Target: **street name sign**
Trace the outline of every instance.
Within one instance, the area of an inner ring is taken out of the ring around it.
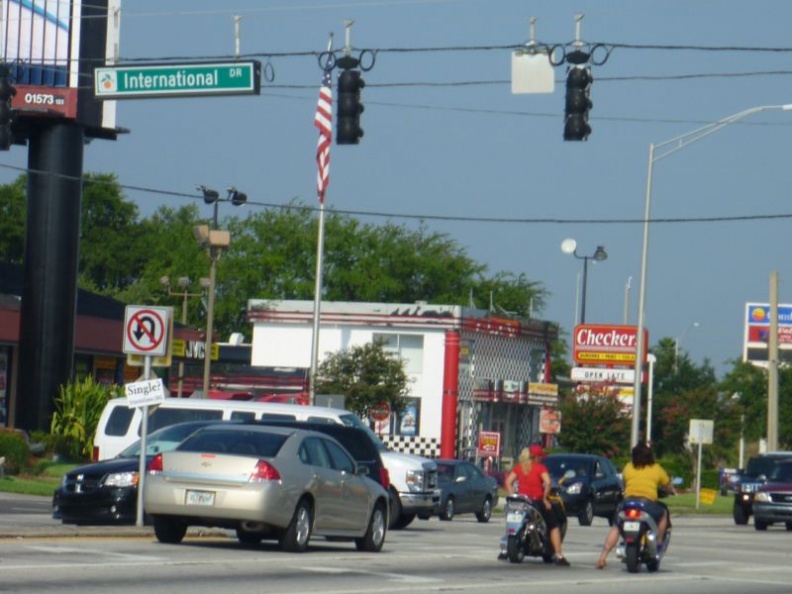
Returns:
[[[118,65],[110,67],[102,67],[94,69],[94,94],[96,99],[124,99],[201,96],[260,94],[261,64],[257,61],[233,61],[229,62],[205,62],[177,64]]]

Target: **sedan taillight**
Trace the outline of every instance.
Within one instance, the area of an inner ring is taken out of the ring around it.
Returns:
[[[380,470],[380,478],[382,486],[386,489],[388,489],[390,485],[389,471],[383,466]]]
[[[249,482],[260,482],[274,480],[276,481],[282,479],[277,469],[271,464],[263,460],[259,460],[249,478]]]
[[[162,472],[163,468],[163,458],[161,453],[155,456],[148,465],[147,470],[147,474],[158,474]]]

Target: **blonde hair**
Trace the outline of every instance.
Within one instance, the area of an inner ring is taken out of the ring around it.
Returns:
[[[528,463],[532,459],[529,448],[523,448],[518,458],[518,461],[523,464]]]

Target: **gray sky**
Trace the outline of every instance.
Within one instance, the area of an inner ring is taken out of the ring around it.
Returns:
[[[207,218],[212,212],[198,198],[197,183],[222,190],[232,184],[249,195],[248,210],[286,204],[294,197],[315,205],[317,130],[312,126],[321,72],[314,56],[296,54],[324,51],[331,31],[338,49],[344,44],[344,20],[353,18],[352,47],[377,51],[374,67],[365,74],[363,138],[359,146],[332,146],[328,206],[379,224],[387,220],[415,227],[424,216],[430,229],[450,235],[493,272],[510,271],[542,283],[551,293],[541,318],[556,320],[569,332],[575,323],[577,286],[584,264],[559,249],[563,238],[576,238],[580,255],[590,255],[602,244],[610,257],[588,268],[586,322],[621,324],[629,295],[629,323],[636,323],[649,147],[748,108],[792,103],[792,42],[789,37],[792,3],[766,0],[608,1],[525,0],[372,1],[128,0],[122,4],[121,59],[189,61],[233,56],[233,15],[241,15],[241,53],[270,65],[275,75],[258,96],[119,101],[118,124],[132,131],[115,141],[94,141],[85,151],[85,171],[117,173],[121,185],[194,195]],[[751,116],[655,164],[652,218],[672,221],[650,225],[646,318],[652,346],[662,337],[682,338],[681,347],[697,364],[708,357],[722,375],[726,361],[741,357],[745,302],[767,302],[771,270],[780,273],[781,303],[791,303],[789,164],[792,112],[774,111]],[[593,67],[591,135],[587,143],[562,141],[565,67],[556,66],[554,94],[511,95],[511,48],[528,42],[530,16],[537,16],[536,41],[561,47],[574,41],[576,12],[583,12],[582,41],[612,48],[604,64]],[[145,216],[162,204],[181,205],[191,199],[127,189]],[[2,156],[2,164],[25,166],[28,151],[18,146]],[[20,172],[2,168],[0,183],[12,181]],[[220,216],[245,214],[224,203]],[[476,305],[487,306],[488,297],[480,294]]]

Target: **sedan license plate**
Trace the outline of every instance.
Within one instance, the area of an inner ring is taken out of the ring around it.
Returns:
[[[204,491],[186,490],[186,505],[213,506],[215,501],[215,492]]]
[[[625,521],[623,525],[623,530],[626,532],[636,532],[640,530],[640,522],[632,521]]]

